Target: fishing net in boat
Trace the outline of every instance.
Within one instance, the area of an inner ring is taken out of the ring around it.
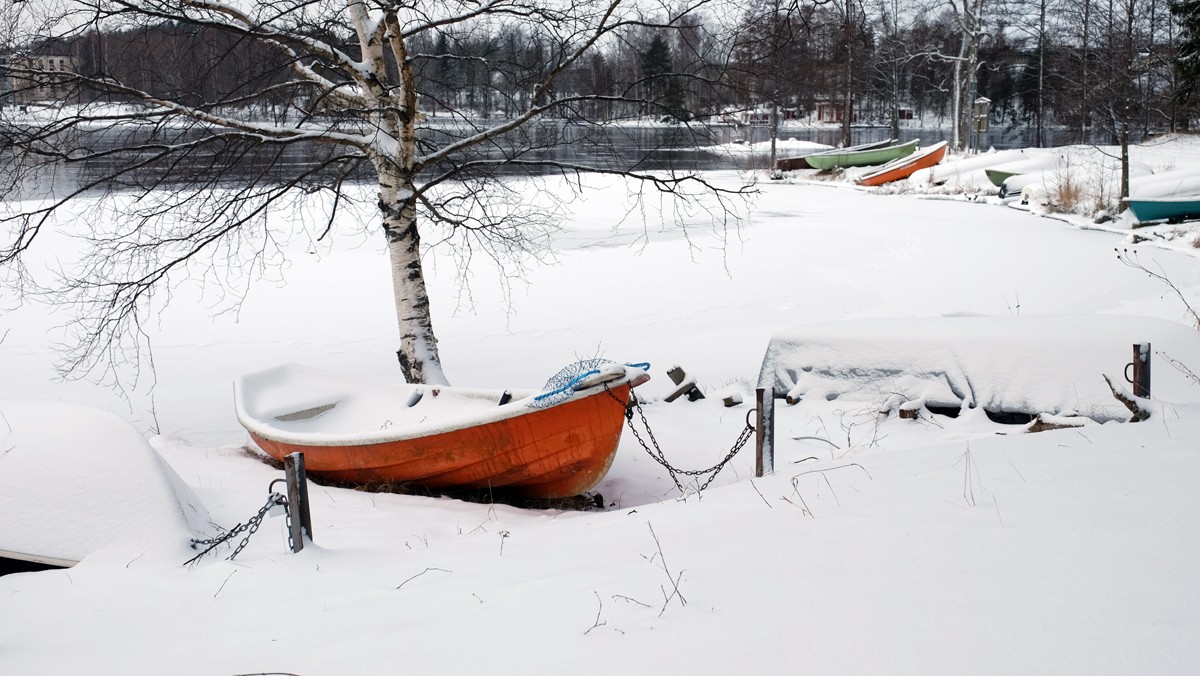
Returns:
[[[611,360],[603,358],[591,358],[577,361],[563,368],[551,377],[536,396],[532,400],[530,405],[537,408],[543,408],[553,406],[570,398],[574,392],[575,384],[587,377],[598,374],[600,370],[615,363]]]

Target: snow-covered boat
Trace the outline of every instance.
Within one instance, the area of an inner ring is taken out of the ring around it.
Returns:
[[[0,516],[0,573],[73,566],[84,558],[105,548],[124,548],[136,552],[163,551],[169,556],[182,556],[193,538],[213,535],[207,512],[196,496],[137,430],[114,414],[98,408],[59,401],[24,399],[0,399]]]
[[[908,177],[918,170],[931,167],[942,161],[946,155],[948,143],[943,140],[928,147],[892,161],[855,179],[857,184],[867,186],[876,186],[899,180]]]
[[[1193,168],[1183,168],[1138,177],[1130,176],[1130,198],[1150,198],[1179,197],[1200,195],[1200,170]]]
[[[995,187],[1001,187],[1008,178],[1013,176],[1052,170],[1062,165],[1064,161],[1060,154],[1047,154],[1027,158],[1013,162],[993,166],[984,170],[988,177]]]
[[[551,498],[579,495],[595,486],[606,474],[614,458],[632,388],[649,379],[644,365],[625,365],[590,359],[562,370],[539,392],[517,392],[409,384],[359,379],[292,364],[244,375],[235,384],[236,416],[262,451],[277,459],[302,450],[308,474],[357,483],[410,482],[432,488],[509,488],[532,497]]]
[[[831,150],[804,156],[805,161],[812,167],[821,170],[828,170],[841,167],[855,167],[881,165],[896,159],[913,153],[919,141],[913,140],[902,144],[890,145],[892,141],[881,147],[877,144],[864,144],[872,147],[856,146],[848,148]]]
[[[965,180],[976,183],[986,180],[985,170],[1003,164],[1022,160],[1027,157],[1024,150],[1018,149],[994,151],[977,155],[964,157],[951,162],[944,162],[928,170],[917,173],[914,179],[934,185],[941,185],[950,182],[961,182]]]
[[[1138,221],[1144,223],[1163,220],[1173,222],[1200,219],[1200,195],[1153,198],[1147,197],[1132,197],[1127,200],[1128,207]]]
[[[831,153],[870,150],[888,147],[894,143],[895,139],[886,140],[862,144],[842,149],[838,148],[828,148],[814,152],[810,152],[806,155],[785,158],[777,160],[776,169],[780,171],[790,171],[813,168],[807,161],[807,156]]]

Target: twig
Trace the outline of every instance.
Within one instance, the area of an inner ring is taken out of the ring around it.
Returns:
[[[394,589],[399,589],[412,580],[429,572],[437,572],[452,573],[452,571],[438,568],[427,568],[405,580]]]
[[[840,447],[834,442],[830,440],[820,436],[816,436],[808,435],[810,436],[805,436],[791,437],[795,440],[799,441],[808,440],[812,440],[821,441],[828,444],[834,448],[840,450]]]
[[[1117,258],[1122,264],[1142,272],[1166,285],[1183,304],[1192,321],[1195,328],[1200,329],[1200,313],[1193,307],[1179,287],[1167,276],[1161,265],[1156,263],[1159,271],[1152,270],[1140,262],[1137,251],[1130,252],[1128,249],[1117,250]]]
[[[801,503],[800,507],[802,510],[802,514],[806,514],[810,516],[810,518],[815,518],[813,514],[807,505],[803,497],[799,492],[797,483],[793,481],[794,494]],[[782,499],[794,505],[788,497],[784,496]]]
[[[978,473],[977,468],[974,473],[975,478],[972,481],[972,470],[974,464],[969,445],[964,454],[959,459],[964,462],[963,496],[965,504],[970,507],[975,506],[977,502],[974,493],[974,484],[978,482]]]
[[[624,600],[624,601],[637,604],[647,608],[653,607],[648,604],[642,602],[634,598],[623,595],[612,595],[611,598]]]
[[[598,608],[594,622],[592,626],[583,633],[586,635],[595,628],[606,625],[607,621],[601,621],[600,618],[603,606],[602,601],[597,592],[593,591],[598,601]]]
[[[1170,365],[1195,384],[1200,386],[1200,377],[1185,365],[1177,360],[1174,359],[1162,351],[1156,353]]]
[[[213,598],[216,598],[217,596],[223,589],[226,584],[238,570],[236,569],[231,572],[229,576],[227,576],[218,590],[214,593]]]
[[[682,606],[686,606],[687,602],[678,588],[684,571],[681,570],[678,576],[672,576],[666,563],[661,544],[652,526],[649,522],[647,524],[657,547],[657,555],[661,563],[661,567],[667,575],[668,579],[672,583],[673,590],[671,594],[667,594],[664,587],[662,587],[665,599],[659,614],[659,618],[664,613],[669,603],[672,598],[678,597]]]
[[[824,474],[826,472],[851,467],[857,467],[866,473],[869,478],[873,479],[869,472],[863,466],[858,463],[849,463],[832,467],[804,471],[797,474],[792,477],[793,482],[799,477],[807,474],[816,473],[820,473]]]
[[[1004,456],[1014,471],[1019,477],[1023,483],[1028,483],[1026,479],[1020,471],[1016,467],[1009,456],[1004,452]]]
[[[824,479],[830,491],[833,496],[838,507],[840,507],[840,500],[836,494],[836,492],[833,488],[831,483],[828,478],[826,472],[820,472],[822,480]]]
[[[753,480],[751,478],[750,483],[752,487],[759,496],[768,507],[773,509],[773,505],[770,504],[759,490]]]
[[[678,586],[684,571],[680,571],[679,575],[673,579],[668,572],[668,578],[672,585],[673,591],[668,595],[664,586],[659,585],[664,597],[664,604],[658,616],[661,617],[670,601],[674,597],[678,596],[682,605],[686,605],[686,601],[680,592]]]

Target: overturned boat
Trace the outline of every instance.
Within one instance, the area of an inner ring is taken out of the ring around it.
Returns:
[[[236,416],[262,450],[277,460],[300,450],[309,474],[352,483],[410,482],[433,488],[511,489],[534,498],[572,497],[593,488],[606,475],[615,455],[632,389],[649,379],[646,364],[627,365],[589,359],[562,370],[540,391],[517,392],[389,382],[355,378],[291,363],[243,376],[235,382]]]
[[[886,145],[868,144],[841,149],[837,149],[811,154],[804,157],[809,166],[824,171],[839,168],[882,165],[913,153],[920,140],[913,140],[902,144],[892,145],[893,141],[889,140]]]
[[[160,550],[174,556],[186,550],[192,538],[212,536],[213,528],[200,500],[135,427],[109,411],[70,402],[30,399],[0,399],[0,530],[0,574],[70,567],[102,549],[124,548],[139,553]]]

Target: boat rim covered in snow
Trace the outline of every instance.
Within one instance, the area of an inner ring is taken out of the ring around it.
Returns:
[[[235,383],[236,416],[260,448],[276,460],[296,451],[305,452],[308,472],[337,480],[366,483],[381,481],[413,482],[432,487],[493,488],[514,487],[536,497],[564,497],[585,492],[602,479],[614,458],[632,388],[649,379],[645,365],[598,364],[593,360],[562,370],[543,390],[519,392],[385,382],[349,377],[292,363],[242,376]]]
[[[812,167],[823,171],[840,168],[881,165],[912,153],[920,142],[917,138],[906,142],[882,147],[863,150],[849,149],[838,149],[807,155],[804,158]]]
[[[906,178],[921,169],[933,166],[941,162],[947,151],[948,145],[947,141],[939,141],[929,146],[917,150],[910,154],[891,161],[856,178],[855,182],[860,185],[867,186],[876,186]]]

